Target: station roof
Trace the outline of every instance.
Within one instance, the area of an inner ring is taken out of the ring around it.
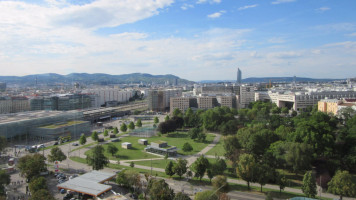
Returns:
[[[108,185],[102,184],[103,183],[115,177],[115,173],[110,173],[97,171],[94,171],[87,173],[75,178],[69,180],[65,182],[58,185],[57,186],[58,188],[63,189],[74,191],[81,193],[86,194],[93,196],[98,196],[103,193],[112,189],[112,187]]]

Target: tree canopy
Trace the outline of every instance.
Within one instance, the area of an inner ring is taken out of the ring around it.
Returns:
[[[89,166],[92,166],[93,171],[94,170],[98,170],[102,169],[109,164],[109,160],[108,159],[104,154],[104,148],[100,145],[98,145],[93,148],[91,153],[87,155],[87,157],[86,159]]]
[[[48,156],[48,160],[51,162],[58,161],[62,161],[66,159],[67,159],[67,157],[62,151],[59,147],[55,147],[51,149],[51,153]]]

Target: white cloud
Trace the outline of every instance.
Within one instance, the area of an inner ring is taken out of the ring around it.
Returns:
[[[199,4],[208,3],[213,4],[217,4],[221,3],[222,0],[199,0],[195,3]]]
[[[221,17],[222,13],[223,14],[227,12],[223,10],[209,15],[206,16],[209,18],[217,18]]]
[[[258,4],[254,4],[252,5],[248,5],[241,7],[238,8],[238,10],[243,10],[251,8],[254,8],[258,6]]]
[[[314,29],[322,31],[331,31],[335,32],[342,31],[351,31],[356,30],[356,24],[352,23],[337,23],[335,24],[329,24],[321,25],[314,27]]]
[[[285,43],[285,39],[280,37],[275,37],[271,38],[267,41],[270,43],[275,43],[280,44],[281,43]]]
[[[294,2],[297,0],[276,0],[270,3],[274,4],[278,4],[287,3]]]
[[[194,5],[190,4],[184,3],[181,7],[182,10],[186,10],[190,8],[194,8]]]
[[[326,7],[321,7],[315,10],[319,12],[324,12],[329,10],[332,8]]]
[[[346,35],[348,36],[355,37],[356,36],[356,32],[352,33]]]

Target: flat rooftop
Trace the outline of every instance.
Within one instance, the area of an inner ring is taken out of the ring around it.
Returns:
[[[45,126],[40,127],[40,128],[53,129],[61,128],[63,127],[75,125],[84,123],[87,121],[71,121],[64,123],[56,124]]]
[[[44,118],[56,116],[65,114],[74,113],[78,113],[78,111],[31,111],[27,112],[23,112],[8,114],[1,114],[0,117],[0,124],[14,122],[22,121],[31,120],[38,118]]]
[[[99,195],[112,189],[112,186],[101,184],[115,177],[117,175],[113,173],[102,172],[98,171],[93,171],[88,173],[87,173],[75,178],[69,180],[65,182],[58,185],[56,186],[60,189],[64,189],[74,191],[81,193],[86,194],[93,196],[99,196]]]

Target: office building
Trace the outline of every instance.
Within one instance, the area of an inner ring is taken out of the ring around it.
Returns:
[[[242,85],[244,86],[240,86],[240,92],[238,96],[239,105],[238,107],[239,109],[243,108],[247,108],[250,103],[255,101],[255,95],[254,86],[246,85]]]
[[[2,92],[6,91],[6,83],[2,82],[0,82],[0,92]]]
[[[105,106],[106,104],[106,102],[112,101],[116,101],[119,103],[128,102],[129,100],[133,95],[133,91],[127,91],[119,89],[111,88],[105,88],[103,89],[91,89],[83,90],[82,93],[90,94],[91,95],[91,99],[92,105],[95,105],[96,107]]]
[[[242,82],[242,73],[240,69],[238,67],[237,74],[237,83],[239,86]]]
[[[148,105],[148,109],[153,111],[164,112],[169,111],[170,103],[170,99],[173,97],[180,97],[182,96],[182,92],[181,89],[163,89],[161,90],[150,90],[148,93],[148,99],[147,97]]]

